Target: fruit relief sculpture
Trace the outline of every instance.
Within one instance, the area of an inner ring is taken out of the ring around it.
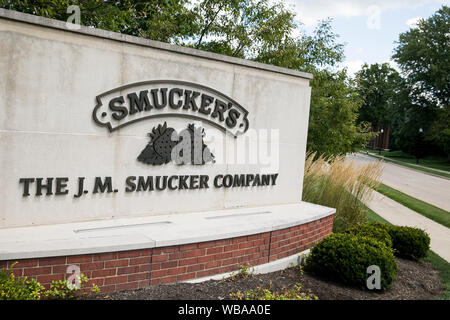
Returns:
[[[214,156],[209,149],[203,140],[206,131],[201,127],[197,127],[193,124],[189,124],[187,128],[178,133],[174,128],[168,127],[166,121],[164,124],[154,127],[148,135],[150,137],[150,141],[137,158],[142,163],[153,165],[159,165],[166,164],[173,161],[177,164],[187,164],[202,165],[206,163],[214,161]]]

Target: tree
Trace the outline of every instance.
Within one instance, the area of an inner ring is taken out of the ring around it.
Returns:
[[[450,28],[450,7],[444,6],[429,18],[424,20],[420,20],[416,28],[412,28],[407,32],[400,34],[394,53],[393,57],[402,69],[413,89],[413,93],[418,101],[425,101],[440,106],[449,106],[450,98],[450,48],[449,44],[450,38],[449,32]]]
[[[427,150],[427,145],[424,139],[423,131],[420,128],[418,133],[414,134],[413,138],[413,142],[414,146],[410,152],[411,154],[415,156],[417,165],[419,163],[419,159],[423,158],[425,154],[426,156]]]
[[[413,115],[413,110],[420,115],[420,120],[425,140],[438,147],[450,157],[449,131],[450,125],[450,44],[450,10],[449,6],[444,6],[429,18],[420,20],[416,27],[400,35],[393,57],[402,69],[410,91],[410,96],[413,106],[409,113],[410,118],[418,117]],[[411,129],[416,132],[417,128]]]
[[[256,58],[260,52],[266,52],[281,45],[286,39],[290,39],[290,35],[295,27],[292,13],[281,3],[272,3],[268,0],[205,0],[200,2],[192,9],[196,16],[196,33],[185,44],[195,48],[247,59]]]
[[[430,136],[429,140],[435,141],[436,144],[443,153],[447,155],[448,160],[450,163],[450,109],[447,105],[447,107],[443,107],[436,110],[436,116],[434,121],[430,127],[428,131]]]
[[[348,77],[346,69],[336,71],[336,66],[344,60],[343,45],[337,42],[338,36],[331,30],[331,20],[324,20],[319,23],[312,36],[303,36],[300,41],[305,64],[302,69],[312,73],[314,77],[311,81],[312,92],[307,146],[308,150],[327,156],[341,155],[350,152],[356,151],[365,145],[371,139],[376,136],[370,132],[367,122],[357,123],[358,114],[362,101],[358,95],[354,81]]]
[[[343,45],[337,42],[338,36],[332,32],[331,20],[320,21],[312,35],[302,34],[296,38],[293,34],[297,26],[294,22],[294,13],[290,12],[283,4],[265,0],[205,0],[195,10],[199,17],[199,28],[195,37],[189,41],[188,45],[196,48],[302,71],[312,72],[314,77],[311,83],[312,91],[307,149],[328,156],[344,154],[362,147],[373,135],[368,133],[367,126],[357,126],[356,121],[359,107],[361,102],[356,95],[355,88],[345,71],[335,71],[336,66],[344,60]]]
[[[339,71],[335,68],[344,58],[343,45],[337,42],[337,35],[332,32],[330,20],[320,21],[312,35],[295,36],[295,31],[298,26],[295,22],[295,13],[288,9],[282,1],[262,0],[203,0],[193,4],[188,1],[178,0],[81,0],[77,1],[61,0],[44,1],[40,0],[0,0],[0,7],[66,21],[68,15],[65,11],[70,4],[80,4],[82,24],[151,39],[169,42],[226,55],[313,73],[312,87],[310,127],[308,137],[308,149],[328,156],[346,153],[364,145],[371,135],[355,124],[360,103],[354,87],[345,70]]]
[[[154,0],[150,1],[142,0],[0,0],[0,7],[59,20],[66,21],[71,14],[67,12],[67,8],[71,5],[79,5],[81,13],[81,24],[111,31],[167,42],[174,38],[188,36],[193,34],[195,14],[184,5],[188,2],[184,0]]]
[[[312,81],[313,93],[311,99],[311,105],[308,136],[308,149],[329,156],[343,154],[356,151],[367,143],[374,135],[369,133],[368,126],[364,124],[357,125],[358,110],[361,102],[352,82],[348,77],[345,69],[335,73],[327,71],[316,72]]]
[[[398,93],[401,89],[402,80],[397,71],[392,68],[386,63],[382,64],[373,64],[369,66],[366,63],[356,75],[357,87],[358,93],[363,101],[359,113],[358,121],[365,121],[374,125],[383,126],[390,125],[393,117],[395,99]]]

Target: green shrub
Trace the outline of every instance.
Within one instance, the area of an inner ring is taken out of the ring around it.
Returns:
[[[388,247],[392,247],[392,241],[390,235],[386,229],[384,228],[379,227],[370,225],[361,225],[348,229],[348,230],[344,232],[353,235],[370,237],[382,242]]]
[[[381,271],[381,277],[380,282],[382,290],[388,289],[395,278],[397,273],[397,265],[392,248],[387,247],[384,243],[372,238],[342,233],[340,234],[332,234],[328,236],[320,243],[312,249],[306,265],[306,269],[312,272],[334,280],[340,281],[348,285],[356,286],[362,288],[366,288],[369,275],[367,272],[367,268],[372,265],[378,266]]]
[[[27,281],[27,277],[19,278],[15,277],[12,270],[13,265],[10,269],[0,269],[0,300],[39,300],[41,297],[41,292],[44,288],[40,283],[33,279]]]
[[[88,282],[88,278],[82,274],[79,277],[80,288],[73,285],[71,285],[66,281],[52,281],[49,290],[45,290],[44,286],[34,279],[28,280],[27,277],[16,277],[13,273],[12,269],[16,263],[13,263],[10,269],[0,269],[0,300],[40,300],[41,298],[46,299],[73,299],[79,294],[80,290],[84,288],[84,284]],[[95,293],[99,293],[99,288],[94,284],[90,291]]]
[[[391,236],[393,243],[393,247],[397,256],[418,260],[425,257],[430,248],[430,237],[423,230],[416,228],[408,227],[392,226],[389,232]]]
[[[373,223],[368,225],[374,228],[382,228],[386,230],[389,234],[392,240],[392,246],[395,252],[395,255],[402,257],[411,259],[418,260],[425,257],[430,248],[430,238],[428,234],[422,229],[404,226],[392,226],[380,223]]]
[[[369,223],[368,226],[375,227],[375,228],[379,228],[383,229],[389,233],[390,229],[391,226],[387,224],[379,222],[372,222],[374,223]],[[391,239],[392,241],[392,238]]]
[[[71,285],[66,281],[62,280],[58,281],[52,281],[50,288],[43,293],[43,297],[47,299],[73,299],[79,295],[81,289],[85,289],[85,284],[89,281],[87,277],[82,273],[79,277],[79,289],[76,285]],[[95,284],[94,284],[90,291],[94,293],[101,292]]]
[[[254,271],[250,264],[246,263],[248,264],[240,265],[239,266],[239,272],[235,273],[236,272],[232,272],[230,277],[226,280],[230,281],[234,281],[238,278],[246,278],[252,276]]]

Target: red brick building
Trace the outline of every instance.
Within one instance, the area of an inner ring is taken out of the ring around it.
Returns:
[[[388,150],[389,148],[389,142],[390,126],[388,125],[386,126],[373,126],[372,128],[372,132],[377,132],[378,134],[376,138],[370,141],[367,145],[367,147],[374,149],[380,150]]]

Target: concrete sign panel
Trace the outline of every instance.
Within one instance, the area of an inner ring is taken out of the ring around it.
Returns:
[[[0,20],[0,186],[0,227],[39,225],[178,213],[188,213],[236,208],[298,203],[301,199],[310,94],[309,75],[294,71],[93,29],[67,30],[62,23],[35,17],[15,19],[14,14],[3,11]]]

